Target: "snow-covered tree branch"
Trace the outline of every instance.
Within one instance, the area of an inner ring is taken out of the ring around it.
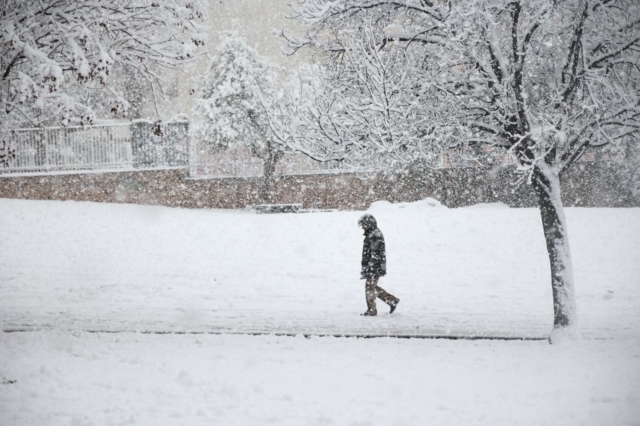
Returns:
[[[113,0],[109,1],[77,0],[39,0],[35,1],[3,0],[0,4],[0,120],[4,128],[28,125],[37,126],[56,123],[67,124],[90,124],[96,117],[87,99],[90,93],[98,93],[108,102],[111,113],[121,115],[128,109],[127,97],[110,78],[115,67],[133,70],[147,80],[150,92],[160,91],[161,72],[163,68],[178,69],[182,63],[194,56],[196,47],[205,43],[204,33],[198,21],[205,16],[207,3],[203,0]]]
[[[371,26],[358,28],[346,38],[337,38],[331,42],[330,60],[320,67],[299,70],[299,80],[291,86],[279,106],[285,112],[279,112],[279,117],[271,120],[278,130],[274,132],[287,149],[303,153],[317,161],[342,160],[345,165],[361,170],[393,169],[418,162],[432,166],[437,163],[442,146],[433,143],[441,139],[435,135],[433,124],[425,119],[423,98],[424,94],[417,91],[411,75],[412,63],[416,61],[412,51],[406,50],[396,42],[389,43],[384,34]]]

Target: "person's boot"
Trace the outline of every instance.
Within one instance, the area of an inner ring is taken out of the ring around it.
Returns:
[[[391,314],[396,310],[397,306],[399,303],[400,299],[396,299],[396,301],[390,305],[390,314]]]
[[[377,316],[377,313],[375,312],[367,311],[361,314],[359,315],[364,316]]]

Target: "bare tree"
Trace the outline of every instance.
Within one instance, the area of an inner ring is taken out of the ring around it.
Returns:
[[[393,169],[420,160],[432,166],[437,161],[442,145],[429,143],[434,127],[423,112],[423,106],[416,96],[414,84],[410,76],[413,61],[412,52],[390,46],[380,46],[383,42],[382,35],[371,26],[359,27],[345,39],[336,39],[331,46],[331,52],[323,67],[309,67],[299,70],[298,78],[286,87],[285,95],[270,113],[272,128],[280,143],[288,149],[303,153],[317,161],[342,160],[345,166],[352,166],[360,170]]]
[[[612,155],[623,154],[625,146],[638,143],[640,125],[640,4],[633,0],[436,0],[300,0],[291,15],[307,25],[306,37],[292,37],[284,34],[292,53],[301,48],[311,49],[325,66],[327,81],[316,100],[308,101],[300,115],[319,119],[300,119],[283,127],[281,141],[294,148],[305,133],[315,140],[306,146],[321,146],[325,156],[363,163],[362,158],[384,170],[397,161],[403,164],[447,147],[482,145],[509,155],[537,195],[550,264],[554,311],[554,326],[550,341],[556,341],[563,336],[577,335],[573,270],[560,187],[560,175],[590,149],[606,150]]]
[[[4,128],[26,125],[37,126],[59,122],[64,125],[74,123],[91,124],[96,116],[89,104],[90,93],[98,91],[108,100],[111,113],[121,115],[128,107],[127,97],[109,77],[115,65],[141,76],[148,84],[150,98],[156,99],[162,94],[162,78],[160,73],[164,69],[179,69],[183,62],[193,57],[196,46],[204,43],[203,31],[197,22],[206,15],[207,2],[203,0],[170,0],[166,1],[124,0],[99,1],[87,0],[0,0],[0,121]]]

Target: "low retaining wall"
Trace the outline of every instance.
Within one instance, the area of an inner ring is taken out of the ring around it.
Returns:
[[[511,169],[495,170],[484,168],[434,170],[422,173],[397,174],[367,178],[353,174],[305,175],[277,177],[268,203],[279,204],[300,203],[305,208],[357,210],[364,210],[374,201],[406,202],[432,197],[449,207],[458,207],[480,203],[502,202],[513,207],[536,207],[534,194],[526,182],[516,187],[517,176]],[[261,178],[217,179],[190,179],[185,169],[97,173],[43,176],[0,176],[0,198],[11,198],[49,200],[67,200],[157,205],[191,208],[241,208],[259,204],[259,190],[262,182]],[[585,163],[575,167],[562,177],[563,201],[566,206],[601,207],[640,207],[640,175],[637,169],[629,170],[604,163],[593,164]]]

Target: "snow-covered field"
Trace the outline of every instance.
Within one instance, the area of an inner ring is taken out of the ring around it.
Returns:
[[[358,279],[362,235],[355,222],[362,212],[260,215],[245,211],[197,211],[144,206],[1,199],[0,204],[0,320],[3,330],[37,329],[0,335],[0,425],[103,425],[107,424],[178,425],[324,424],[347,425],[640,425],[640,209],[567,209],[577,286],[577,300],[583,341],[554,347],[543,341],[304,337],[310,335],[483,336],[545,338],[553,324],[549,271],[538,211],[490,205],[448,210],[429,200],[408,204],[375,203],[371,209],[386,237],[389,273],[379,284],[402,300],[393,316],[380,304],[378,318],[359,317],[365,309],[363,282]],[[173,331],[199,334],[143,334],[135,331]],[[216,333],[268,333],[258,336]]]

